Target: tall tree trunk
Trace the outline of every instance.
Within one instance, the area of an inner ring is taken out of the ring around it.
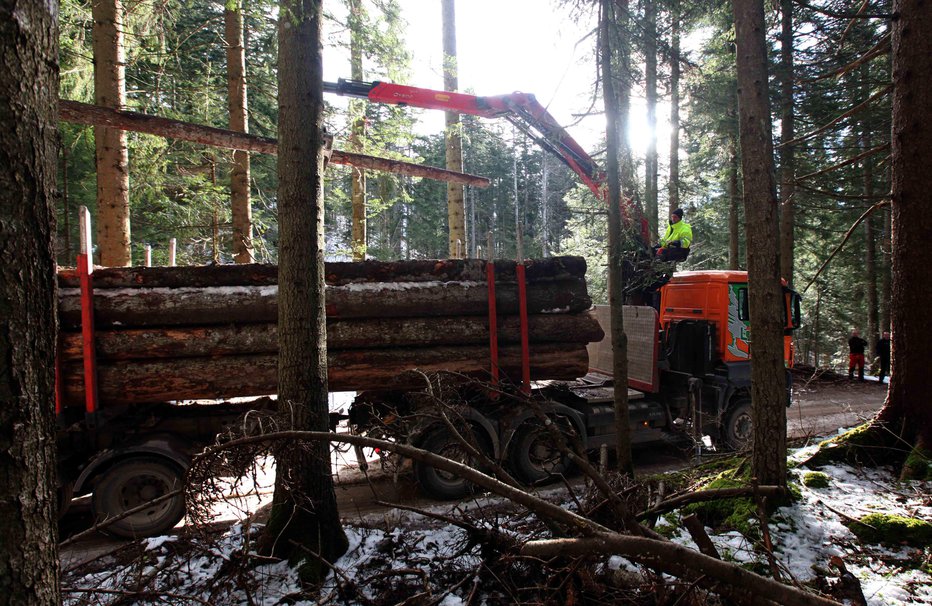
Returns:
[[[925,0],[894,0],[893,11],[900,17],[892,23],[893,93],[892,139],[892,223],[893,227],[892,260],[893,279],[891,308],[893,367],[887,401],[877,418],[928,454],[932,449],[932,409],[925,396],[929,368],[932,363],[932,315],[928,314],[927,290],[919,283],[932,262],[932,249],[926,244],[932,229],[932,215],[927,210],[929,168],[932,164],[932,74],[928,68],[928,59],[932,54],[932,12]]]
[[[367,178],[365,171],[360,167],[353,167],[351,171],[352,185],[351,189],[352,221],[351,247],[353,261],[365,261],[367,248],[367,202],[366,198]],[[348,0],[350,40],[350,61],[351,79],[361,82],[365,77],[363,66],[363,24],[361,0]],[[350,152],[362,153],[366,128],[364,103],[359,101],[350,101],[351,134],[350,139]]]
[[[0,0],[0,131],[5,135],[0,151],[0,243],[3,261],[0,265],[0,442],[0,587],[4,604],[31,605],[60,604],[55,488],[57,484],[54,419],[54,373],[56,317],[54,233],[57,166],[58,36],[57,3],[25,2]]]
[[[781,275],[791,284],[793,283],[794,263],[795,188],[795,149],[793,145],[785,145],[795,138],[794,94],[793,17],[793,0],[781,0],[781,45],[780,68],[781,110],[781,123],[780,178],[780,202],[781,206],[780,223],[780,245]]]
[[[94,127],[97,175],[97,243],[99,247],[98,264],[106,266],[131,266],[131,249],[128,156],[127,137],[125,131],[106,127]],[[126,101],[125,90],[125,68],[123,42],[123,8],[120,0],[94,0],[92,6],[95,104],[116,109],[123,109]]]
[[[63,211],[63,245],[62,257],[64,261],[63,265],[67,265],[74,262],[72,250],[71,231],[71,213],[69,191],[69,179],[68,148],[62,144],[61,148],[62,168],[62,192],[61,192]],[[60,139],[59,144],[63,143]]]
[[[740,270],[739,233],[739,206],[741,202],[741,197],[739,181],[739,160],[737,134],[731,130],[728,135],[728,153],[729,163],[728,170],[729,182],[728,186],[729,208],[729,270]]]
[[[869,214],[864,221],[865,253],[865,276],[864,274],[868,316],[868,324],[867,339],[870,345],[870,351],[875,355],[874,347],[879,336],[879,309],[877,291],[877,278],[876,241],[873,216]],[[871,201],[874,192],[873,179],[873,167],[871,158],[865,158],[862,162],[862,192],[866,200]],[[869,120],[865,117],[861,122],[860,146],[863,152],[869,150],[872,146],[871,128]],[[862,95],[865,99],[870,96],[867,64],[860,67],[862,84]]]
[[[226,46],[229,122],[230,131],[248,132],[247,93],[243,23],[243,10],[241,0],[227,0],[224,11]],[[236,149],[233,153],[233,163],[231,171],[231,199],[233,246],[234,262],[239,263],[250,263],[254,261],[254,252],[252,240],[252,217],[250,195],[250,161],[249,152]]]
[[[644,4],[645,18],[644,46],[645,60],[645,79],[646,111],[648,138],[645,162],[645,202],[646,212],[652,239],[658,235],[658,168],[657,137],[656,130],[657,90],[657,7],[655,0],[645,0]]]
[[[450,258],[461,258],[466,245],[464,197],[464,189],[461,184],[447,183],[447,194],[449,237],[448,253]],[[443,61],[444,89],[448,91],[456,91],[458,87],[458,78],[454,0],[442,0],[443,32]],[[463,163],[459,113],[446,111],[446,166],[448,170],[462,171]]]
[[[670,70],[670,98],[671,110],[670,123],[671,129],[669,159],[669,182],[668,186],[669,210],[671,211],[680,206],[679,187],[679,153],[680,119],[679,107],[680,101],[679,87],[680,73],[680,26],[681,21],[679,0],[672,0],[670,5],[671,21]]]
[[[747,250],[751,324],[754,336],[752,348],[752,404],[753,436],[752,473],[761,484],[786,485],[786,372],[783,356],[784,308],[780,277],[779,238],[771,121],[768,93],[766,30],[763,1],[733,0],[736,31],[738,86],[741,152],[744,184],[746,239],[755,244]]]
[[[541,203],[541,241],[542,257],[546,258],[550,256],[550,246],[549,242],[550,236],[550,226],[549,189],[549,161],[548,163],[549,154],[542,154],[542,180]]]
[[[624,330],[623,314],[624,292],[623,271],[624,255],[621,214],[621,202],[624,196],[623,185],[631,182],[624,179],[630,156],[626,138],[621,134],[627,132],[630,80],[627,32],[628,0],[602,0],[600,12],[600,64],[605,110],[608,124],[606,133],[607,147],[606,167],[608,186],[608,232],[609,294],[613,363],[617,466],[620,472],[630,476],[634,474],[631,452],[631,436],[627,387],[628,381],[627,338]]]
[[[279,275],[279,366],[279,407],[293,422],[296,429],[327,431],[329,426],[324,285],[322,176],[323,172],[321,23],[323,18],[321,0],[282,0],[278,28],[279,56],[279,116],[278,129],[281,154],[278,161]],[[326,562],[334,562],[347,550],[348,542],[340,523],[331,476],[330,447],[326,441],[283,448],[276,456],[277,469],[273,507],[265,535],[267,550],[302,563],[303,577],[314,581],[324,578],[325,564],[307,554],[319,554]]]
[[[892,276],[891,264],[892,250],[892,227],[891,212],[885,209],[883,213],[882,257],[881,298],[881,331],[891,331],[891,324]]]

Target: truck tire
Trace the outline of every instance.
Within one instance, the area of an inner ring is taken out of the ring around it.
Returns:
[[[105,471],[98,481],[93,493],[92,502],[98,524],[129,510],[183,487],[184,470],[168,459],[151,456],[137,456],[121,460]],[[144,510],[119,520],[106,527],[105,532],[124,538],[134,538],[162,534],[173,528],[185,513],[184,496],[180,494],[155,504]]]
[[[750,449],[753,439],[753,426],[751,414],[751,402],[749,398],[743,397],[735,400],[726,412],[724,425],[722,429],[722,434],[727,447],[736,451],[742,451]]]
[[[454,500],[461,499],[475,492],[475,486],[470,482],[456,475],[446,471],[438,470],[427,464],[414,460],[414,474],[421,489],[430,497],[441,500]],[[428,432],[420,443],[420,448],[470,466],[475,466],[476,462],[469,454],[461,443],[444,427],[438,427]]]
[[[509,461],[515,475],[524,483],[530,485],[538,484],[554,477],[568,473],[572,466],[569,456],[561,451],[548,430],[536,421],[522,424],[518,429],[513,437],[509,451]],[[563,422],[569,423],[564,417]]]

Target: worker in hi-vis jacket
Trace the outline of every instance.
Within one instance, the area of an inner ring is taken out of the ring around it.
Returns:
[[[669,225],[664,235],[660,240],[659,245],[654,246],[654,254],[662,261],[681,261],[687,258],[693,237],[691,226],[683,220],[683,210],[678,208],[671,212]]]

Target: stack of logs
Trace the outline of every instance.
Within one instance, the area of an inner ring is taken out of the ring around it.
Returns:
[[[99,398],[103,404],[253,396],[277,392],[277,267],[266,265],[222,265],[216,266],[98,269],[93,275]],[[413,387],[418,379],[408,370],[448,371],[489,378],[490,366],[486,261],[460,260],[341,263],[326,263],[326,297],[329,386],[332,391]],[[588,372],[587,342],[601,340],[603,332],[589,312],[591,301],[586,291],[584,258],[560,257],[526,262],[531,379],[573,379]],[[59,271],[60,355],[65,401],[72,405],[83,403],[81,308],[78,276],[73,269]],[[509,378],[520,379],[520,330],[515,262],[495,261],[495,271],[501,372]]]

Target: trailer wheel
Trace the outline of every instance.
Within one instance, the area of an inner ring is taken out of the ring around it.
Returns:
[[[568,473],[572,466],[569,456],[560,450],[549,431],[538,422],[529,422],[521,425],[516,432],[509,450],[509,461],[513,470],[520,480],[529,485],[538,484],[556,476]],[[565,418],[558,418],[554,422],[566,424],[570,422]],[[569,427],[560,427],[561,431],[566,437],[569,433]]]
[[[475,491],[475,486],[470,482],[452,473],[443,470],[439,470],[427,464],[415,460],[413,464],[415,476],[419,485],[427,495],[440,500],[454,500],[464,498]],[[476,462],[461,443],[444,427],[438,427],[428,432],[420,443],[421,448],[433,453],[470,466],[475,467]]]
[[[748,450],[751,446],[753,438],[753,426],[751,414],[751,402],[749,398],[743,397],[735,400],[730,408],[726,413],[723,434],[724,440],[727,446],[736,451]]]
[[[98,524],[119,515],[128,510],[137,507],[181,488],[184,471],[173,462],[163,458],[138,456],[119,461],[105,472],[98,482],[93,493],[92,503]],[[139,512],[112,523],[104,530],[108,533],[125,538],[157,535],[168,531],[183,517],[185,510],[183,493],[155,504]]]

